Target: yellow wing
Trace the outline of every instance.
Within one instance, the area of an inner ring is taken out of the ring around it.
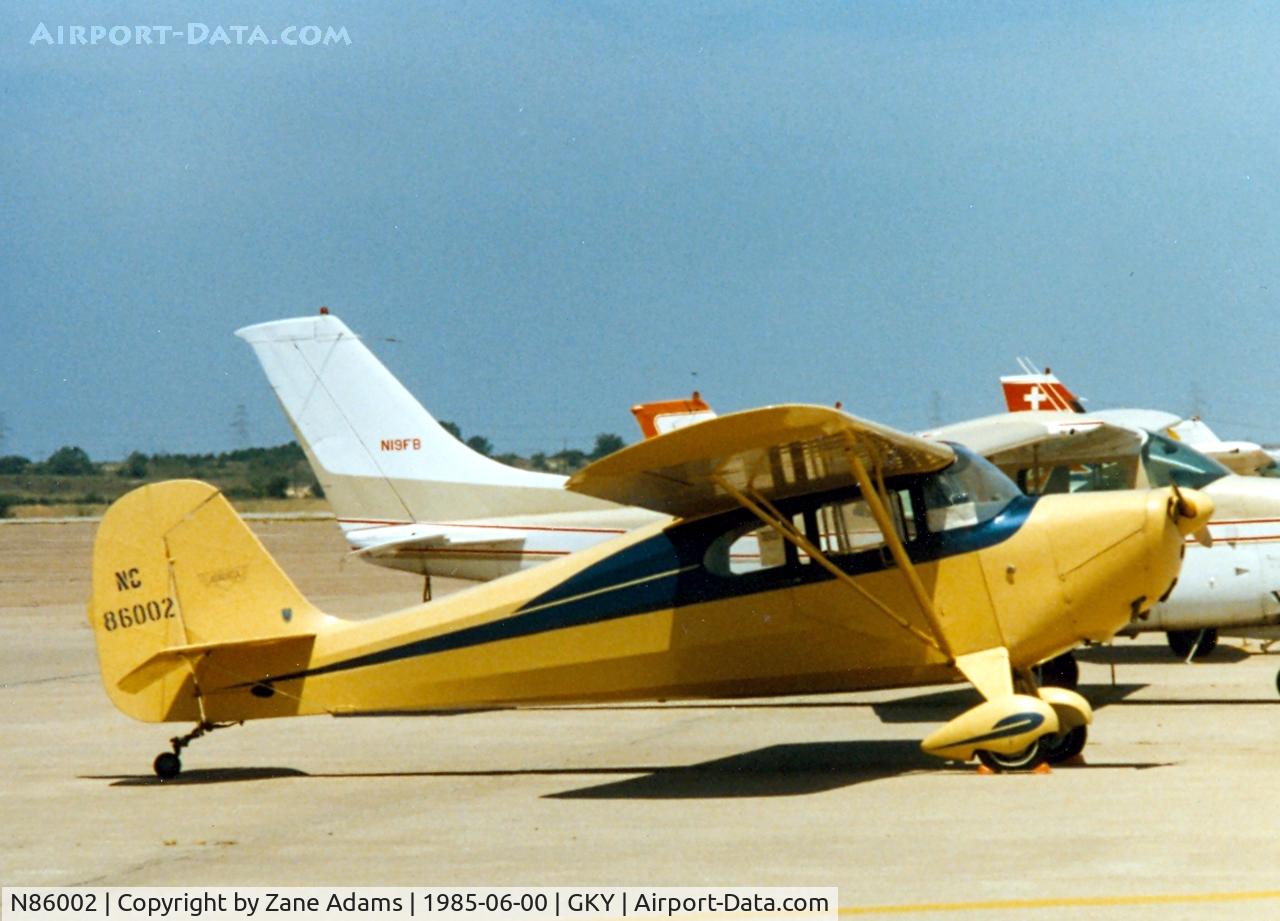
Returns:
[[[949,465],[956,457],[950,447],[861,419],[835,409],[812,405],[791,404],[767,407],[720,416],[628,447],[575,473],[566,486],[573,491],[623,504],[638,506],[681,517],[693,517],[737,507],[737,502],[716,480],[722,480],[739,491],[753,493],[770,501],[853,483],[849,452],[851,447],[868,470],[878,469],[884,476],[935,471]]]

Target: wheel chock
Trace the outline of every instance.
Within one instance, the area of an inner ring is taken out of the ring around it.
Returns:
[[[1051,765],[1046,762],[1042,762],[1034,768],[1028,771],[1024,770],[1010,771],[1006,773],[1012,774],[1034,774],[1047,775],[1053,773]],[[980,776],[992,776],[998,773],[985,765],[986,764],[979,763],[975,772]],[[1079,761],[1083,765],[1083,758]],[[1069,761],[1068,764],[1073,762]]]
[[[1043,762],[1029,771],[1011,771],[1007,773],[1027,773],[1045,775],[1052,773],[1052,768],[1047,762]],[[991,776],[999,773],[980,763],[977,767],[976,772],[979,776]]]

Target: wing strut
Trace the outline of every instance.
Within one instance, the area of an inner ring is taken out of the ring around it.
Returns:
[[[931,643],[951,660],[955,658],[928,593],[905,549],[882,500],[882,490],[876,488],[860,458],[855,437],[852,433],[845,431],[844,436],[847,456],[852,470],[868,506],[880,529],[892,556],[907,582],[937,642]]]
[[[766,499],[753,491],[748,495],[735,487],[719,474],[714,474],[712,478],[723,490],[742,506],[750,511],[766,524],[775,528],[780,534],[830,573],[863,596],[898,626],[908,631],[920,641],[937,650],[950,659],[954,658],[940,633],[936,636],[926,633],[910,623],[857,583],[855,579],[830,561],[824,552],[816,546]]]

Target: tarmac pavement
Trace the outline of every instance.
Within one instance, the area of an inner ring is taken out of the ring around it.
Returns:
[[[988,776],[920,754],[918,740],[977,698],[961,686],[778,700],[533,709],[440,716],[321,717],[254,723],[208,735],[183,752],[184,773],[164,784],[151,774],[151,759],[187,726],[139,724],[116,712],[102,690],[85,613],[93,523],[0,527],[0,813],[0,883],[7,885],[774,885],[839,886],[842,916],[921,917],[1255,918],[1280,916],[1280,809],[1271,797],[1280,758],[1279,654],[1247,653],[1225,641],[1205,663],[1181,664],[1156,636],[1082,653],[1082,691],[1098,708],[1083,766],[1055,768],[1051,774]],[[347,616],[375,615],[419,600],[419,580],[344,557],[345,545],[332,521],[257,521],[252,525],[303,591],[326,610]]]

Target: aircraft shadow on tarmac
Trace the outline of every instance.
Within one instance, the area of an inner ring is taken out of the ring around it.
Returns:
[[[973,764],[945,763],[923,753],[917,740],[869,740],[863,741],[801,743],[776,745],[689,766],[652,769],[644,776],[548,795],[548,799],[680,799],[757,798],[816,794],[868,782],[911,774],[941,777],[977,773]],[[1120,768],[1139,770],[1168,766],[1163,763],[1100,764],[1079,765],[1084,768]]]
[[[1080,661],[1097,664],[1130,664],[1179,666],[1186,664],[1183,660],[1175,656],[1167,646],[1151,644],[1129,645],[1105,645],[1076,649],[1075,654]],[[1252,654],[1238,647],[1220,644],[1209,654],[1196,662],[1222,664],[1239,662],[1251,658]]]
[[[163,780],[151,774],[139,775],[82,775],[81,779],[94,780],[109,780],[112,786],[120,787],[201,785],[291,778],[312,776],[301,770],[283,767],[253,767],[241,768],[190,769],[171,779]]]
[[[924,773],[941,777],[975,772],[973,765],[945,763],[923,753],[917,740],[867,740],[779,744],[690,765],[631,765],[599,767],[529,768],[459,770],[317,773],[284,767],[188,769],[176,778],[164,781],[152,775],[85,775],[81,779],[110,781],[113,787],[175,787],[295,779],[319,779],[559,777],[564,778],[601,777],[619,778],[605,783],[543,795],[548,799],[686,799],[753,798],[809,795],[892,777]],[[1093,763],[1083,767],[1139,770],[1168,766],[1162,763]]]
[[[162,780],[152,775],[84,776],[90,780],[108,780],[116,787],[174,787],[301,778],[319,779],[532,777],[539,776],[571,778],[592,777],[622,778],[607,783],[546,795],[554,799],[597,798],[652,799],[784,796],[809,794],[916,771],[946,772],[949,767],[922,753],[916,740],[882,740],[777,745],[692,765],[632,765],[597,767],[317,773],[282,767],[188,769],[174,779]]]
[[[872,704],[872,710],[881,722],[890,724],[944,722],[952,716],[980,703],[981,699],[976,690],[967,686],[915,695],[891,701]],[[1089,702],[1095,711],[1110,705],[1123,702],[1132,695],[1146,688],[1146,684],[1082,685],[1078,690]]]
[[[682,799],[749,798],[807,795],[920,771],[947,773],[954,769],[923,753],[916,740],[870,740],[859,741],[780,744],[691,765],[648,768],[644,775],[548,795],[548,799]]]

